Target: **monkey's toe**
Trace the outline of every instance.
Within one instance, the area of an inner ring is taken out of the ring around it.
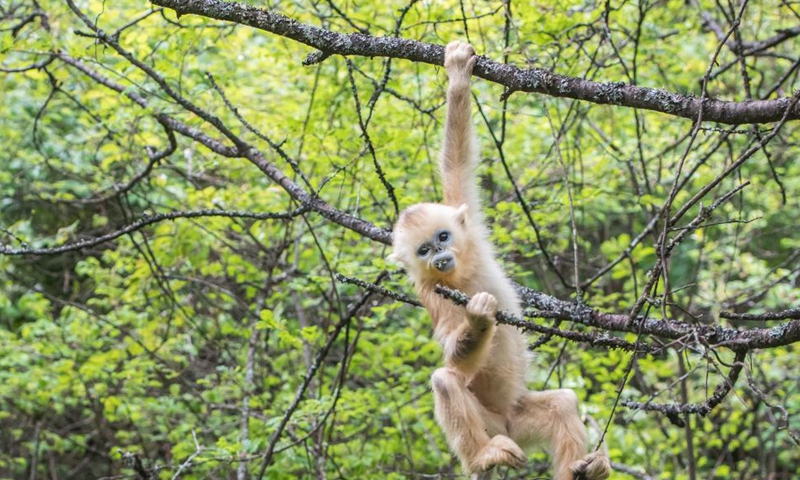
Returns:
[[[601,452],[595,452],[588,455],[583,459],[574,463],[571,468],[574,477],[589,480],[606,480],[610,475],[611,469],[609,461],[605,454]]]
[[[486,471],[497,465],[506,465],[515,468],[519,468],[525,465],[527,460],[523,451],[513,440],[504,435],[496,435],[490,439],[489,443],[480,451],[475,459],[472,463],[472,470],[478,472]]]

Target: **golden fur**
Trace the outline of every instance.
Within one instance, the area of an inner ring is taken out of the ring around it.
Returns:
[[[402,213],[394,229],[393,257],[405,266],[421,301],[432,317],[435,336],[443,348],[445,366],[435,371],[432,380],[437,418],[447,436],[450,447],[459,457],[465,470],[485,479],[494,465],[522,466],[526,459],[521,447],[544,443],[549,446],[553,456],[556,480],[572,480],[574,471],[580,471],[590,480],[606,479],[610,472],[608,460],[602,453],[586,454],[585,430],[578,414],[576,395],[570,390],[528,391],[525,386],[525,374],[528,367],[526,340],[515,328],[494,323],[497,309],[519,316],[522,312],[513,286],[497,262],[483,222],[474,171],[479,160],[471,120],[470,91],[471,72],[477,58],[471,45],[453,41],[446,48],[445,65],[449,78],[445,134],[440,166],[444,192],[444,204],[423,203],[412,206]],[[466,308],[457,306],[433,291],[437,283],[457,289],[472,297]],[[442,257],[441,269],[434,265]]]

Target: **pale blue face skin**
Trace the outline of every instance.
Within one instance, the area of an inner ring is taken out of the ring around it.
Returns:
[[[448,230],[437,230],[432,237],[417,247],[416,252],[417,257],[433,265],[439,272],[446,273],[452,271],[455,267],[456,263],[454,254],[449,249],[453,243],[453,234]]]

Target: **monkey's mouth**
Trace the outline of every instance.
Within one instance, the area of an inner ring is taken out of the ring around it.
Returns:
[[[438,271],[443,273],[447,273],[451,271],[455,268],[455,258],[450,256],[442,258],[433,261],[434,266]]]

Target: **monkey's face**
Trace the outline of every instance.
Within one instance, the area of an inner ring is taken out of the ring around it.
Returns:
[[[464,252],[468,249],[469,239],[466,233],[466,205],[459,208],[436,204],[419,204],[406,209],[401,215],[394,229],[393,258],[400,261],[415,281],[428,280],[436,282],[451,279],[459,274]]]
[[[426,240],[417,247],[416,256],[421,260],[433,265],[439,272],[448,273],[454,269],[456,265],[456,259],[454,253],[449,249],[453,242],[453,235],[448,229],[442,229],[435,232],[431,238]]]

